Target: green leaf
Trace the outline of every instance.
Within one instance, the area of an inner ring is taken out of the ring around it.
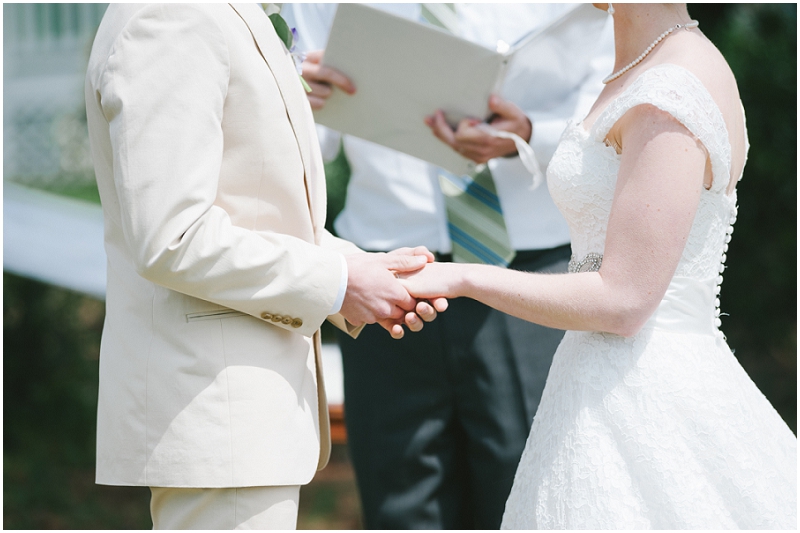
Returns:
[[[269,15],[269,17],[277,34],[288,50],[291,50],[293,43],[293,36],[291,31],[284,19],[277,13]]]

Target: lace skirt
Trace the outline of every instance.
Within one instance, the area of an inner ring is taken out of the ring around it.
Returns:
[[[505,511],[503,529],[660,529],[797,528],[796,437],[740,366],[720,334],[686,334],[650,328],[628,339],[614,335],[588,332],[568,332],[557,351]]]

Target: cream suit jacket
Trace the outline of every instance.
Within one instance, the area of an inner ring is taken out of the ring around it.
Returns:
[[[343,271],[341,253],[356,253],[358,249],[324,231],[326,196],[323,169],[311,111],[291,59],[260,6],[219,4],[111,5],[99,27],[89,62],[85,93],[91,146],[105,219],[105,245],[108,258],[107,311],[101,347],[97,442],[97,483],[173,487],[231,487],[305,484],[326,464],[330,449],[327,412],[318,351],[318,330],[339,295]]]

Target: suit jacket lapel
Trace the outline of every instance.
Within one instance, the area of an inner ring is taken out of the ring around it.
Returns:
[[[309,129],[314,127],[310,107],[292,61],[288,56],[285,47],[276,34],[268,17],[256,4],[230,4],[247,25],[260,53],[273,75],[283,99],[287,112],[287,116],[295,135],[304,168],[304,176],[308,202],[314,227],[318,230],[318,222],[324,225],[325,209],[324,187],[314,181],[325,174],[320,165],[318,150],[313,150]],[[315,216],[321,214],[322,220],[318,221]]]

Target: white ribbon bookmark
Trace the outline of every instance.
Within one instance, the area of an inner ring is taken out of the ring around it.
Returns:
[[[477,127],[488,134],[500,138],[510,139],[515,143],[520,159],[526,169],[533,177],[533,189],[537,188],[543,181],[544,177],[537,160],[534,151],[529,144],[516,134],[509,132],[498,130],[485,123],[480,123]]]

